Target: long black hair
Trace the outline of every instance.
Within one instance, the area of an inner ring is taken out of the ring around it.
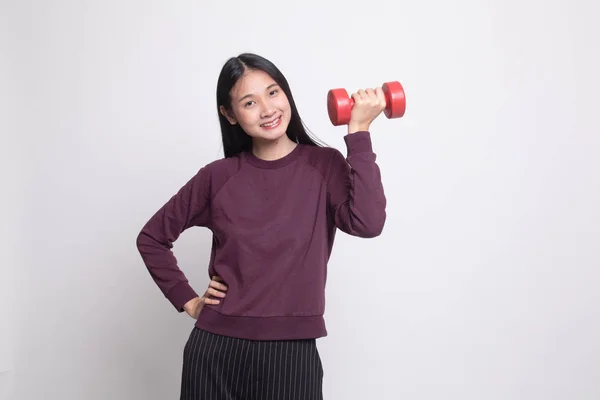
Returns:
[[[318,139],[313,139],[309,133],[300,117],[288,83],[284,75],[272,62],[261,56],[251,53],[243,53],[235,57],[229,58],[223,66],[218,79],[216,92],[217,102],[217,109],[221,128],[224,157],[232,157],[242,152],[252,150],[252,138],[244,132],[239,124],[230,124],[226,117],[219,111],[222,105],[226,110],[231,110],[231,89],[247,70],[261,70],[268,74],[282,89],[287,96],[291,109],[291,118],[286,133],[291,140],[298,143],[316,146],[324,145],[318,142]]]

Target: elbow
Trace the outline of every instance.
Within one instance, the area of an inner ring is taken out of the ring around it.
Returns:
[[[368,212],[364,214],[363,224],[362,237],[367,238],[375,238],[381,235],[384,229],[387,217],[386,207],[387,203],[384,196],[384,198],[369,208]]]
[[[366,238],[375,238],[381,235],[383,231],[385,224],[384,222],[380,222],[382,223],[375,224],[364,231],[363,237]]]
[[[137,234],[135,245],[141,255],[144,256],[150,253],[154,253],[158,251],[169,250],[172,248],[174,239],[170,239],[162,234],[154,232],[153,230],[146,226]]]
[[[143,230],[141,233],[140,231],[136,237],[135,246],[140,253],[145,243],[145,236],[143,232]]]
[[[142,254],[144,253],[145,249],[147,249],[150,244],[151,246],[151,239],[147,232],[146,233],[144,230],[140,231],[136,237],[135,245],[138,251]]]
[[[368,222],[363,224],[362,227],[358,233],[358,236],[365,238],[375,238],[381,235],[384,229],[386,220],[386,216],[385,211],[376,217],[370,218]]]

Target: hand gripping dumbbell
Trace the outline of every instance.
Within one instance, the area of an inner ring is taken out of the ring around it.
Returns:
[[[328,114],[331,122],[334,126],[345,125],[349,123],[351,115],[351,111],[354,105],[354,99],[349,96],[345,89],[341,88],[332,89],[328,92],[327,101]],[[387,118],[400,118],[405,114],[406,104],[405,94],[402,85],[397,81],[383,83],[382,87],[386,100],[386,106],[384,112]]]

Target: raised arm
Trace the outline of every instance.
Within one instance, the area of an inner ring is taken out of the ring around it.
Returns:
[[[347,159],[337,150],[333,150],[327,181],[329,205],[333,214],[336,227],[349,234],[357,237],[370,238],[380,235],[384,227],[386,216],[386,201],[379,167],[376,163],[376,155],[373,150],[369,131],[358,131],[344,137],[347,148]]]

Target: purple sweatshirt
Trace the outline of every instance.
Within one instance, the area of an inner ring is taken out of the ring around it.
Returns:
[[[386,199],[369,131],[361,131],[344,136],[347,149],[347,158],[334,148],[298,144],[286,157],[271,161],[259,159],[251,152],[217,160],[200,169],[171,199],[150,218],[137,237],[137,247],[150,274],[162,292],[178,311],[182,312],[184,303],[199,295],[189,284],[172,251],[173,243],[185,229],[197,226],[209,228],[213,234],[208,274],[221,276],[229,289],[219,305],[205,305],[195,325],[199,328],[218,334],[254,340],[275,340],[317,338],[327,335],[324,319],[327,266],[334,242],[336,229],[357,237],[372,238],[381,234],[386,218]]]

